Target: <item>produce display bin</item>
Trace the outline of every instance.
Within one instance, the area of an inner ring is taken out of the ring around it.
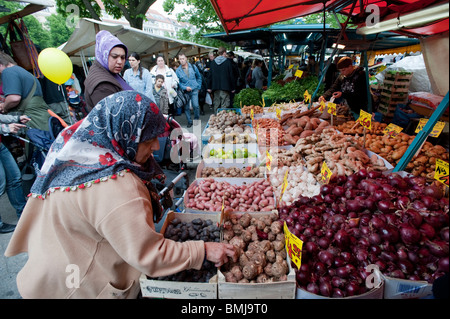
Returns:
[[[287,256],[287,262],[289,269],[286,281],[273,282],[267,283],[236,283],[226,282],[224,274],[218,269],[218,298],[221,299],[295,299],[296,289],[295,271],[291,266],[291,262]],[[252,216],[257,218],[264,215],[270,214],[273,212],[262,212],[260,213],[253,213]]]
[[[252,143],[250,144],[208,144],[204,147],[202,152],[203,160],[208,163],[213,163],[211,162],[220,163],[245,163],[258,164],[260,155],[259,154],[258,147],[256,143]],[[247,149],[248,157],[226,158],[220,158],[212,157],[210,154],[211,151],[215,152],[220,151],[230,154],[229,152],[233,153],[239,150],[244,150],[242,149]],[[254,153],[257,156],[249,156]]]
[[[248,162],[240,163],[230,163],[224,162],[226,163],[209,162],[201,161],[197,166],[195,178],[202,178],[201,173],[203,169],[209,167],[216,168],[221,167],[228,168],[235,167],[240,169],[245,168],[250,166],[254,166],[257,164],[247,163]],[[243,177],[233,177],[230,176],[226,178],[245,178]],[[264,175],[264,178],[266,178],[266,175]]]
[[[211,278],[208,283],[170,281],[158,280],[147,277],[145,274],[141,274],[140,279],[141,293],[144,298],[184,299],[217,299],[217,288],[218,276],[216,275]],[[209,219],[214,222],[218,221],[219,215],[209,214],[192,214],[178,213],[170,211],[167,215],[163,225],[160,231],[163,235],[167,227],[173,219],[177,218],[184,222],[189,222],[197,218],[200,218],[205,220]]]
[[[384,287],[385,285],[383,281],[382,281],[379,287],[374,288],[367,292],[366,293],[354,296],[350,296],[342,298],[338,298],[341,299],[345,300],[352,299],[383,299],[384,293]],[[296,299],[325,299],[329,300],[331,299],[335,299],[337,298],[332,298],[319,295],[311,293],[301,288],[297,288],[296,295]]]

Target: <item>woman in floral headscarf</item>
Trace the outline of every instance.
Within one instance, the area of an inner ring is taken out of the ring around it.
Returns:
[[[126,62],[128,51],[125,45],[116,37],[107,31],[104,30],[97,33],[96,37],[95,56],[95,60],[93,64],[90,68],[84,84],[85,88],[85,94],[86,108],[88,112],[101,100],[108,95],[125,90],[133,90],[127,83],[120,74]]]
[[[140,95],[135,91],[123,91],[107,97],[98,103],[85,119],[63,130],[53,144],[32,189],[31,194],[5,254],[11,256],[28,251],[28,261],[16,277],[19,291],[23,298],[136,298],[140,289],[139,278],[142,273],[152,277],[170,275],[189,268],[200,269],[205,259],[220,266],[230,258],[237,259],[232,245],[199,241],[176,242],[164,238],[163,234],[155,232],[152,207],[157,207],[145,183],[161,171],[150,152],[159,149],[157,136],[162,133],[166,122],[155,104],[148,98]]]

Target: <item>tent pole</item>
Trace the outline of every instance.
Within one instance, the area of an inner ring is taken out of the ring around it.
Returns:
[[[371,114],[373,110],[372,109],[372,101],[369,83],[369,74],[368,63],[367,50],[362,51],[362,52],[364,60],[363,63],[364,63],[365,75],[367,86],[366,84],[367,96],[367,100],[368,104],[367,105],[368,109],[368,113]]]
[[[270,55],[269,63],[268,78],[268,82],[267,86],[270,87],[271,83],[272,76],[273,58],[273,53],[274,39],[272,35],[271,38],[269,48],[269,57]]]

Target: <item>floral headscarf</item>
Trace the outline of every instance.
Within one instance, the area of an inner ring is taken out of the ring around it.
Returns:
[[[134,163],[139,143],[154,138],[164,132],[166,120],[154,102],[147,97],[135,91],[122,91],[103,98],[84,119],[66,128],[59,134],[49,150],[44,163],[31,189],[31,193],[35,196],[41,195],[44,197],[49,189],[77,186],[116,174],[121,171],[129,169],[145,181],[149,181],[157,175],[162,174],[162,170],[152,155],[144,166]]]

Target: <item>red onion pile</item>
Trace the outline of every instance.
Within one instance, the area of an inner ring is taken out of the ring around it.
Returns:
[[[310,198],[301,196],[291,205],[279,208],[280,220],[285,221],[290,231],[303,241],[302,264],[296,275],[298,286],[312,293],[328,297],[345,297],[357,295],[367,292],[365,281],[368,274],[364,268],[371,264],[377,265],[382,273],[390,277],[412,280],[423,280],[431,283],[440,276],[449,271],[449,199],[443,196],[443,190],[435,185],[427,185],[422,177],[401,177],[397,172],[384,175],[378,171],[367,171],[363,169],[349,176],[333,176],[329,184],[321,185],[321,193]]]

